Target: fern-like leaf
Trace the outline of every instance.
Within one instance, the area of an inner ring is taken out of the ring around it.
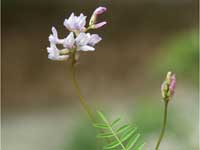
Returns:
[[[94,128],[95,127],[98,129],[104,130],[106,131],[102,133],[102,132],[97,135],[97,138],[110,139],[111,142],[104,146],[104,149],[107,150],[111,150],[119,148],[123,150],[142,150],[142,148],[144,144],[142,143],[138,144],[140,134],[136,132],[137,130],[137,128],[135,127],[131,127],[131,126],[127,124],[123,125],[122,126],[117,128],[121,119],[119,118],[115,119],[113,122],[109,122],[105,115],[102,112],[98,111],[98,114],[102,121],[102,123],[100,124],[94,124]]]

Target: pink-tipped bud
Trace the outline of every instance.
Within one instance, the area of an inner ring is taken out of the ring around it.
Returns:
[[[108,23],[105,21],[92,25],[95,26],[91,28],[97,29],[102,27]]]
[[[176,82],[176,78],[175,74],[171,73],[173,72],[168,72],[165,80],[161,86],[161,90],[163,99],[168,101],[169,100],[171,99],[175,92]]]
[[[170,90],[171,95],[174,95],[176,86],[176,77],[174,73],[171,77],[171,82],[169,88],[169,92]]]
[[[107,11],[107,8],[105,7],[99,7],[95,9],[93,13],[89,22],[89,26],[91,26],[95,24],[97,19],[98,15],[102,14]]]
[[[93,14],[98,15],[99,15],[107,11],[107,8],[105,7],[101,7],[101,6],[97,8],[96,8],[94,12],[93,13]]]

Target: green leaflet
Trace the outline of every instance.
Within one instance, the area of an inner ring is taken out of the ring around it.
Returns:
[[[104,147],[105,150],[108,149],[112,149],[117,147],[121,144],[119,143],[121,142],[115,141],[109,144]]]
[[[138,145],[134,148],[137,150],[142,150],[142,149],[144,145],[144,143],[142,143]]]
[[[98,134],[97,137],[100,138],[109,138],[115,136],[111,133],[101,133],[103,134]]]
[[[130,128],[127,133],[126,131],[122,137],[121,138],[122,143],[123,142],[130,138],[135,132],[137,129],[135,128]]]
[[[122,119],[118,118],[112,122],[111,125],[112,127],[116,125],[116,124]]]
[[[107,125],[103,124],[93,124],[94,127],[102,129],[107,129],[109,127]]]
[[[113,122],[109,122],[105,115],[102,112],[98,111],[98,114],[102,121],[102,123],[98,124],[94,124],[94,128],[95,127],[98,129],[104,130],[106,132],[102,133],[102,132],[97,135],[97,138],[108,139],[109,139],[110,142],[106,145],[104,147],[105,150],[114,150],[118,148],[119,148],[122,150],[142,150],[144,143],[138,142],[139,140],[140,135],[141,134],[137,133],[137,128],[135,127],[131,127],[130,125],[126,124],[119,127],[118,128],[121,119],[119,118],[115,119]],[[138,144],[139,143],[141,144]]]
[[[127,150],[130,150],[136,143],[140,136],[140,134],[135,135],[137,136],[132,137],[129,141],[127,145]]]
[[[122,133],[127,130],[130,126],[126,124],[127,125],[124,125],[115,131],[119,134],[120,133]]]

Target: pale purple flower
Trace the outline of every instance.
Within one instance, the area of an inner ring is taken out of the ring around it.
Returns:
[[[86,20],[86,15],[85,17],[82,13],[78,16],[75,16],[74,13],[72,13],[69,18],[64,20],[64,26],[70,31],[76,32],[80,32],[85,30]]]
[[[100,42],[102,39],[98,34],[90,34],[88,33],[87,35],[89,38],[90,39],[88,43],[89,45],[93,46]]]
[[[69,54],[69,52],[74,46],[75,41],[74,37],[74,33],[72,32],[65,38],[63,39],[59,39],[58,36],[57,31],[55,27],[52,27],[52,33],[49,37],[50,47],[47,47],[48,57],[48,58],[52,60],[63,61],[68,59],[69,57],[68,52]],[[56,45],[59,44],[63,46],[63,49],[58,49]]]
[[[80,33],[76,39],[76,44],[78,52],[79,51],[94,51],[95,49],[93,46],[99,42],[101,41],[101,37],[96,34],[92,34],[92,35],[89,33],[85,34],[87,33]]]
[[[63,41],[63,46],[68,49],[70,49],[74,48],[75,38],[74,39],[74,34],[75,33],[71,32],[70,33]]]

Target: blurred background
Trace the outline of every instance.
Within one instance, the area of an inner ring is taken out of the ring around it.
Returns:
[[[160,86],[164,79],[167,72],[172,70],[177,76],[177,89],[174,99],[170,102],[169,111],[169,120],[166,134],[160,149],[165,150],[198,150],[198,105],[199,62],[198,7],[198,0],[95,0],[41,0],[2,0],[2,77],[2,150],[96,150],[95,131],[89,122],[87,115],[80,105],[69,78],[69,64],[65,62],[54,62],[47,59],[46,47],[49,45],[48,40],[52,25],[56,27],[61,37],[69,33],[63,26],[63,21],[74,11],[77,15],[82,12],[89,17],[95,8],[99,6],[106,6],[109,11],[99,19],[109,21],[106,26],[96,31],[104,38],[97,46],[95,52],[81,53],[79,63],[76,67],[78,80],[82,89],[82,93],[90,104],[96,109],[100,109],[107,113],[111,119],[118,116],[129,122],[137,125],[145,143],[144,150],[153,150],[159,133],[162,121],[163,103],[161,99]]]

